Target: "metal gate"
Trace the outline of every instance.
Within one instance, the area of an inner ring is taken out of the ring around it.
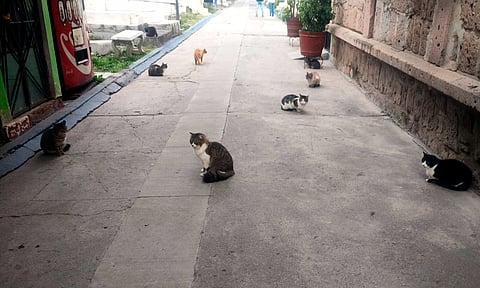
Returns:
[[[50,94],[49,92],[47,64],[43,50],[43,42],[40,15],[39,0],[0,0],[0,67],[2,70],[4,81],[11,112],[13,117],[17,116],[22,113],[45,101]]]

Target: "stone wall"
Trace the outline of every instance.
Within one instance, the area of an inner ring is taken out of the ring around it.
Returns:
[[[334,10],[336,15],[335,18],[335,23],[336,23],[353,30],[362,33],[364,24],[365,4],[365,0],[353,0],[351,1],[346,1],[341,4],[335,4],[340,6],[337,6]]]
[[[332,34],[331,52],[333,61],[338,68],[352,78],[365,90],[372,100],[394,119],[401,126],[424,142],[429,148],[441,157],[461,159],[474,168],[478,185],[480,178],[480,33],[480,4],[473,0],[342,0],[342,4],[334,4],[336,16],[329,29]]]
[[[336,16],[333,22],[342,26],[363,34],[376,40],[390,45],[396,49],[413,53],[422,56],[424,60],[447,69],[468,74],[480,78],[480,3],[475,0],[343,0],[334,1],[334,9]],[[365,34],[367,17],[375,18],[370,28],[372,35]],[[374,7],[372,12],[368,11],[370,6]]]
[[[437,90],[370,55],[359,50],[343,41],[334,40],[336,53],[335,64],[365,89],[374,102],[393,118],[399,125],[418,137],[430,148],[444,157],[452,157],[466,160],[469,164],[478,166],[480,162],[480,112],[457,101],[451,97]]]

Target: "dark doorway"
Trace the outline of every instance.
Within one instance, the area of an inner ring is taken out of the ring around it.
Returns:
[[[11,111],[13,118],[25,112],[45,101],[49,95],[47,66],[43,49],[43,40],[41,26],[39,1],[35,0],[0,0],[0,69],[2,69],[4,83]]]

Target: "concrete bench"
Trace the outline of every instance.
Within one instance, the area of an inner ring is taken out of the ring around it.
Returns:
[[[116,34],[111,37],[113,50],[117,58],[120,56],[120,51],[119,46],[126,46],[126,53],[127,57],[131,56],[133,52],[134,53],[145,53],[142,49],[143,40],[143,36],[144,32],[137,30],[125,30]]]

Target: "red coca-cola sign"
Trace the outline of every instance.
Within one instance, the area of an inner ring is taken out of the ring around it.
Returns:
[[[91,82],[93,78],[93,65],[91,60],[89,39],[85,21],[83,5],[81,0],[50,0],[51,16],[54,28],[55,40],[58,61],[61,68],[63,83],[63,90],[67,92],[73,90]]]

